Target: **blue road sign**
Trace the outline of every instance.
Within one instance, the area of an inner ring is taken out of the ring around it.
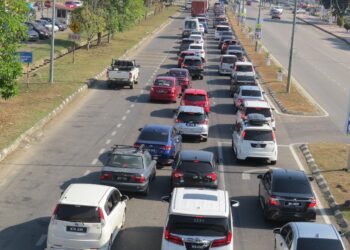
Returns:
[[[32,63],[33,61],[33,53],[31,52],[19,52],[20,60],[23,63]]]

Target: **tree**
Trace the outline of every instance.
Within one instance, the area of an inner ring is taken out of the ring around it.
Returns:
[[[15,96],[18,92],[18,84],[17,79],[22,73],[22,66],[18,59],[17,52],[21,42],[25,38],[27,30],[26,26],[24,25],[29,9],[27,4],[22,0],[14,0],[8,1],[0,1],[0,97],[6,99]]]
[[[345,22],[344,27],[348,33],[349,29],[350,31],[350,23],[346,22]]]
[[[321,0],[321,2],[325,8],[326,9],[332,9],[332,14],[338,16],[344,16],[345,13],[348,7],[348,0]]]

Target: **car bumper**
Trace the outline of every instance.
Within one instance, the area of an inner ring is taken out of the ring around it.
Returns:
[[[194,187],[207,188],[217,189],[218,187],[218,183],[217,181],[208,183],[208,182],[189,183],[183,182],[173,181],[172,183],[172,187],[174,188],[179,187],[187,187],[187,188],[191,187],[196,188]]]
[[[240,159],[244,160],[248,158],[256,158],[267,159],[271,161],[277,161],[277,152],[275,151],[271,152],[267,151],[249,150],[249,152],[244,153],[244,152],[240,154],[241,158]]]
[[[231,75],[232,73],[232,69],[226,69],[220,68],[219,71],[220,74],[227,75]]]
[[[155,95],[151,94],[150,97],[151,100],[167,101],[176,101],[176,98],[178,98],[174,95]]]
[[[185,135],[192,136],[197,136],[203,138],[207,138],[208,136],[208,130],[209,130],[207,126],[206,127],[202,126],[195,127],[193,128],[179,125],[175,125],[175,127],[179,132],[180,130],[181,135],[187,136]]]
[[[122,191],[131,192],[142,192],[146,190],[148,186],[149,182],[141,183],[123,183],[112,181],[100,181],[100,184],[104,185],[113,186]]]
[[[300,220],[311,221],[316,220],[316,213],[315,209],[308,209],[307,211],[303,212],[284,211],[279,209],[270,209],[267,214],[268,219],[279,221],[285,221]]]

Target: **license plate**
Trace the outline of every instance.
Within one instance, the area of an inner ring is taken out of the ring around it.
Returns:
[[[150,153],[155,154],[156,152],[156,150],[154,149],[147,149]]]
[[[166,93],[166,90],[158,90],[158,93]]]
[[[197,125],[193,123],[186,123],[186,126],[193,127],[195,127]]]
[[[119,181],[127,181],[127,177],[117,177],[116,180]]]
[[[85,227],[71,226],[67,226],[66,229],[67,231],[72,232],[86,233],[87,232],[87,228]]]
[[[288,202],[287,205],[290,206],[300,206],[300,203],[298,202]]]

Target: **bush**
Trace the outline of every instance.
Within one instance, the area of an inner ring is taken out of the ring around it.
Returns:
[[[344,25],[344,16],[338,16],[337,19],[337,24],[339,27],[343,27]]]
[[[346,30],[348,32],[350,28],[350,23],[346,22],[344,25],[344,27]]]

